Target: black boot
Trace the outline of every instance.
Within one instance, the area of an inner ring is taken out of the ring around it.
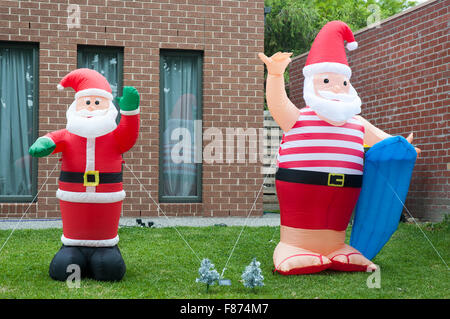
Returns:
[[[101,281],[120,281],[123,277],[126,270],[126,266],[119,249],[117,245],[112,247],[101,247],[93,248],[93,252],[89,259],[89,277]]]
[[[78,266],[81,272],[80,275],[83,276],[86,270],[87,265],[87,261],[85,256],[79,248],[75,246],[67,246],[63,245],[60,249],[55,255],[50,263],[49,272],[50,277],[55,280],[64,281],[68,279],[66,278],[74,272],[67,266],[74,265]]]

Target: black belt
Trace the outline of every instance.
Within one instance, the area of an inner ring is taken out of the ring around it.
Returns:
[[[59,180],[63,182],[76,183],[83,183],[84,186],[96,186],[99,184],[118,183],[122,182],[123,178],[122,172],[114,173],[100,173],[99,171],[73,172],[61,171],[60,175]]]
[[[297,183],[320,185],[330,186],[337,187],[351,187],[358,188],[362,186],[362,175],[340,174],[334,173],[316,172],[282,168],[278,168],[275,176],[276,180]]]

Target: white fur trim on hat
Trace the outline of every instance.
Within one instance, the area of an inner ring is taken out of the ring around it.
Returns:
[[[88,96],[101,96],[106,98],[112,100],[113,98],[112,94],[107,91],[101,89],[93,88],[89,88],[91,89],[87,89],[79,91],[75,94],[75,99],[78,99],[79,97]]]
[[[121,110],[120,111],[121,114],[124,115],[136,115],[140,113],[140,108],[138,107],[137,109],[129,111]]]
[[[355,40],[354,42],[349,42],[346,44],[346,48],[350,51],[352,51],[358,48],[358,44]]]
[[[56,195],[57,198],[61,200],[70,202],[89,203],[112,203],[117,202],[122,200],[127,196],[124,190],[116,192],[107,192],[103,193],[95,192],[77,192],[65,191],[58,188]]]
[[[61,241],[64,245],[69,246],[77,246],[98,247],[111,247],[116,245],[119,241],[119,237],[118,235],[115,237],[111,239],[99,240],[86,240],[74,239],[66,238],[63,234],[61,237]]]
[[[303,73],[305,77],[311,76],[315,74],[322,73],[330,72],[342,74],[350,78],[352,73],[350,67],[346,65],[341,63],[331,62],[320,62],[322,63],[317,63],[308,65],[303,68]]]
[[[57,87],[58,90],[60,91],[64,89],[64,87],[60,84],[58,84]]]

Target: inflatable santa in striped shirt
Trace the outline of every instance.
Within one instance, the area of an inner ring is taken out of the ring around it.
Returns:
[[[280,209],[280,241],[274,252],[273,258],[275,270],[283,275],[312,273],[328,269],[347,271],[364,271],[377,269],[375,265],[350,246],[345,244],[345,232],[361,189],[363,169],[364,144],[371,145],[391,136],[374,126],[357,114],[361,113],[361,100],[350,82],[351,70],[348,64],[345,49],[354,50],[358,47],[350,28],[343,21],[333,21],[328,23],[321,29],[313,43],[303,70],[305,108],[299,110],[286,96],[283,73],[290,62],[291,53],[277,53],[269,58],[260,52],[259,56],[266,65],[268,70],[266,93],[268,106],[272,116],[284,131],[277,160],[276,186]],[[412,142],[412,133],[407,139]]]

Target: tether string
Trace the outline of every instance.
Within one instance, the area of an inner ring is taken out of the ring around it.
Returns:
[[[431,241],[422,229],[419,224],[416,220],[412,215],[399,196],[390,183],[384,175],[380,173],[379,175],[383,176],[383,177],[388,185],[402,205],[405,209],[408,214],[413,220],[416,225],[422,233],[423,235],[429,243],[439,257],[447,268],[447,270],[449,269],[448,265],[435,247]]]
[[[0,249],[0,254],[15,231],[27,213],[32,204],[34,203],[37,197],[43,188],[46,184],[49,178],[52,174],[58,165],[58,164],[54,166],[54,167],[50,173],[46,178],[44,182],[33,199],[30,203],[25,211],[22,215],[18,222],[17,222],[9,235],[3,244]]]
[[[246,228],[247,222],[252,212],[255,207],[256,202],[258,199],[260,195],[269,174],[266,174],[266,175],[254,201],[248,214],[246,218],[236,241],[233,247],[224,267],[222,271],[221,276],[223,279],[223,275],[231,258],[238,243],[245,228]],[[277,158],[276,154],[272,159],[270,165],[269,170],[271,169],[273,165],[273,164],[277,162],[273,160]]]
[[[166,219],[169,220],[171,220],[169,218],[161,208],[159,204],[154,200],[150,193],[140,181],[135,174],[127,164],[125,162],[125,165],[135,178],[142,187],[149,197],[157,207],[159,212],[160,211],[161,211]],[[201,261],[201,259],[200,258],[184,237],[179,231],[176,226],[173,225],[172,227],[176,230],[177,233],[180,237],[185,243],[195,256],[198,260],[200,263]]]

